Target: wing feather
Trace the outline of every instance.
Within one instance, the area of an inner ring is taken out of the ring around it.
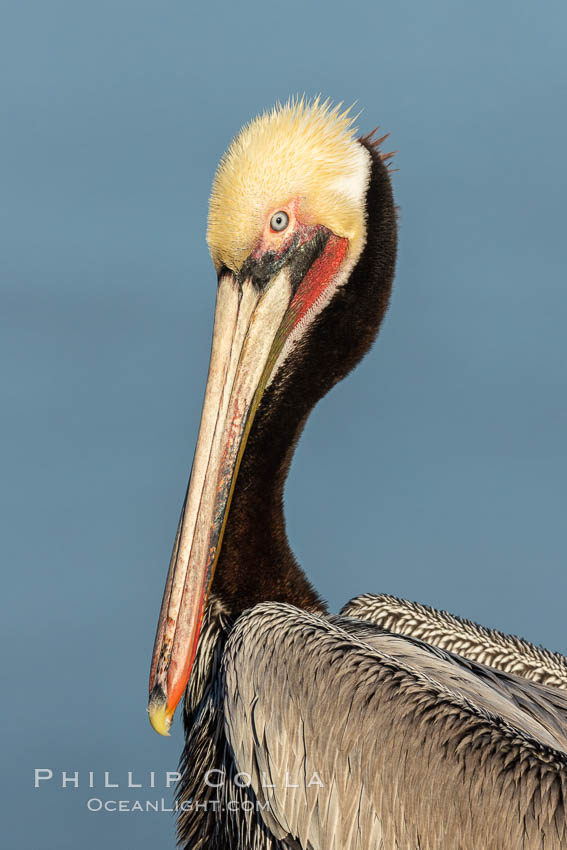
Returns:
[[[225,729],[238,769],[249,773],[263,820],[278,839],[308,850],[369,850],[417,850],[468,850],[513,848],[555,850],[567,847],[566,817],[567,761],[560,716],[550,723],[545,712],[531,710],[530,693],[495,672],[482,670],[411,640],[367,628],[366,634],[351,619],[330,620],[283,604],[265,603],[240,616],[227,643],[223,659]]]
[[[364,594],[351,600],[341,610],[342,615],[366,621],[392,632],[414,637],[469,659],[504,672],[508,672],[547,686],[567,690],[567,658],[561,654],[535,645],[519,637],[487,628],[467,619],[460,618],[447,612],[385,594],[378,595]]]

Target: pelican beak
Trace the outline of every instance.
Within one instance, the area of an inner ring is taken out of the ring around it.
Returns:
[[[154,729],[163,736],[168,734],[174,712],[185,690],[196,653],[202,619],[221,545],[238,470],[257,408],[287,339],[323,285],[345,256],[347,241],[319,228],[315,236],[295,250],[296,261],[282,262],[272,256],[260,285],[258,274],[237,278],[230,272],[222,273],[219,280],[209,372],[198,438],[191,475],[176,535],[156,635],[150,677],[149,717]]]

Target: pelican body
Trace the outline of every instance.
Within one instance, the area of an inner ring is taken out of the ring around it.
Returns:
[[[566,801],[567,777],[567,661],[561,656],[435,610],[386,596],[365,596],[351,601],[339,615],[331,615],[295,559],[286,537],[282,492],[296,442],[313,405],[357,364],[373,343],[389,302],[396,260],[397,224],[387,159],[372,135],[357,139],[349,114],[326,103],[295,101],[258,117],[240,132],[221,162],[213,184],[207,237],[218,281],[210,367],[193,466],[176,536],[158,624],[150,677],[150,721],[164,735],[182,698],[186,739],[178,793],[180,845],[186,848],[287,848],[297,850],[537,850],[567,848]]]

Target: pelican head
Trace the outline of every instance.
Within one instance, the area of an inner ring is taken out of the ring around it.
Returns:
[[[335,347],[330,339],[329,365],[349,337],[349,318],[353,340],[363,336],[351,363],[346,356],[322,378],[318,397],[352,367],[372,342],[387,303],[395,254],[395,226],[388,176],[373,142],[357,139],[350,113],[328,103],[300,101],[278,106],[250,122],[233,141],[218,167],[211,194],[207,239],[218,280],[217,297],[209,373],[193,466],[173,549],[157,631],[150,677],[149,719],[158,733],[168,734],[172,716],[188,682],[196,652],[201,623],[221,545],[239,467],[255,417],[266,390],[297,360],[314,328],[358,276],[364,291],[357,317],[343,315],[343,325],[328,330],[339,338]],[[387,286],[373,288],[375,266],[384,265]],[[386,197],[376,206],[375,216],[370,216],[369,200],[372,193]],[[379,242],[385,232],[388,243],[384,261]],[[325,373],[325,356],[317,368]],[[369,230],[380,227],[378,236]],[[362,268],[364,255],[369,268]],[[368,324],[368,334],[359,330]]]

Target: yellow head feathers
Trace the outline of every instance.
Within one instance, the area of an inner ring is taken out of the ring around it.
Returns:
[[[311,224],[322,224],[338,235],[349,239],[349,254],[357,255],[363,244],[365,232],[364,200],[370,172],[370,159],[367,150],[357,141],[350,112],[316,100],[310,103],[302,99],[277,106],[257,117],[242,129],[221,161],[214,179],[210,201],[207,240],[215,267],[226,266],[236,273],[260,239],[268,215],[295,199],[299,199],[302,221]]]

